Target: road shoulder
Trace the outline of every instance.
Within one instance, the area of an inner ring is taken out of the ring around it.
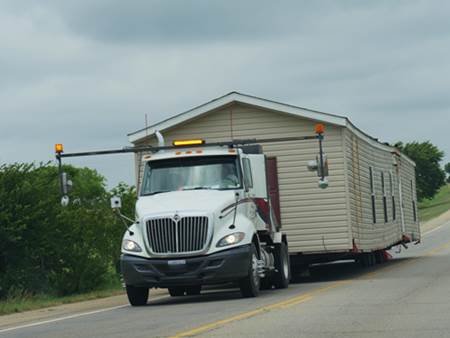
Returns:
[[[128,304],[128,300],[126,294],[91,300],[67,304],[50,307],[18,313],[11,314],[0,316],[0,330],[14,326],[26,325],[26,324],[39,321],[43,321],[56,318],[104,309],[108,308],[112,308],[120,306],[124,306]],[[150,297],[161,296],[167,294],[167,290],[163,289],[150,290]]]

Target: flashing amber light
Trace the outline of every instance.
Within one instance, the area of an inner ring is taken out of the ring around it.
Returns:
[[[205,143],[205,140],[199,139],[193,139],[191,140],[177,140],[173,141],[173,145],[176,146],[184,146],[197,145],[201,145]]]
[[[63,153],[64,149],[63,151],[63,144],[55,144],[55,152],[59,154],[62,153]]]
[[[323,124],[319,123],[320,124],[316,124],[315,127],[315,133],[319,134],[323,134],[325,130],[325,128]]]
[[[236,150],[234,149],[229,149],[228,152],[231,153],[236,153]]]
[[[199,154],[203,153],[203,151],[201,150],[197,150],[196,153]]]
[[[179,151],[178,151],[174,154],[177,155],[181,155],[183,153]]]
[[[184,153],[188,154],[192,154],[192,151],[187,151]]]

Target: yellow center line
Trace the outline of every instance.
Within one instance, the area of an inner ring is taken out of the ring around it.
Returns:
[[[212,330],[216,328],[227,324],[231,322],[242,320],[248,318],[273,310],[285,308],[302,303],[306,302],[313,298],[314,295],[325,292],[329,290],[337,287],[341,285],[350,282],[348,281],[339,281],[328,286],[306,293],[290,298],[286,300],[268,305],[246,312],[228,318],[203,325],[187,331],[180,332],[173,336],[168,338],[173,338],[188,337],[193,336]]]
[[[415,262],[415,260],[403,262],[391,266],[387,266],[376,271],[369,272],[359,277],[352,279],[339,281],[335,282],[330,285],[305,293],[298,295],[283,301],[260,307],[250,311],[244,312],[240,314],[193,328],[193,329],[180,332],[168,338],[191,337],[217,328],[233,322],[249,318],[264,313],[271,311],[285,308],[306,302],[312,299],[317,295],[346,284],[377,275],[378,274],[399,266],[404,266]],[[422,256],[425,257],[431,256],[449,247],[450,247],[450,241],[424,253]]]

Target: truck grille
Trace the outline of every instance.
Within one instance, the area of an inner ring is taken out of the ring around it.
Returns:
[[[208,217],[204,216],[183,217],[177,221],[171,218],[166,218],[152,219],[147,221],[147,232],[150,246],[153,252],[162,254],[173,253],[182,253],[200,251],[205,247],[207,241],[208,229]]]

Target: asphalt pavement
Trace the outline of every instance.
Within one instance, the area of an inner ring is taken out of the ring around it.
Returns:
[[[0,337],[109,337],[185,337],[189,336],[208,337],[403,337],[450,337],[450,222],[423,235],[421,244],[404,249],[399,253],[391,251],[394,257],[391,261],[368,268],[362,268],[352,262],[341,262],[317,266],[311,269],[311,277],[299,279],[287,289],[262,291],[259,297],[251,299],[241,298],[238,289],[208,290],[201,295],[172,298],[166,295],[151,295],[147,307],[134,307],[123,305],[81,313],[77,313],[19,325],[2,325],[0,316]]]

